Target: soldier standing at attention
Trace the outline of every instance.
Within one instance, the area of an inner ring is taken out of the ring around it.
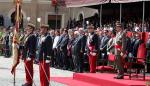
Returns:
[[[49,84],[50,76],[50,62],[52,54],[52,48],[53,44],[52,43],[52,39],[50,35],[48,34],[48,30],[49,26],[47,25],[42,25],[40,29],[40,34],[39,41],[38,46],[39,44],[39,64],[40,78],[40,86],[49,86],[50,82]]]
[[[89,27],[88,25],[88,30],[89,34],[87,40],[87,50],[89,61],[90,69],[90,73],[95,73],[96,71],[96,63],[98,52],[98,37],[94,32],[94,26],[90,25]]]
[[[124,55],[125,57],[125,51],[126,47],[125,49],[126,43],[126,30],[123,30],[122,27],[121,23],[118,21],[116,23],[116,34],[117,32],[115,39],[115,50],[116,64],[118,72],[117,76],[113,78],[119,79],[123,79],[124,77],[124,69],[123,63],[122,59]]]
[[[26,34],[24,38],[24,50],[23,54],[22,52],[25,66],[26,79],[26,83],[21,86],[32,86],[33,80],[33,62],[35,57],[36,49],[36,38],[34,34],[33,35],[34,28],[35,30],[35,25],[34,25],[30,23],[29,25],[28,23],[26,30]]]

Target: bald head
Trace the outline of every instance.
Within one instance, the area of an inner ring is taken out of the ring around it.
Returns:
[[[84,29],[83,28],[79,28],[79,30],[78,30],[80,34],[83,34],[84,33]]]
[[[79,31],[75,31],[74,34],[75,39],[76,38],[80,35]]]

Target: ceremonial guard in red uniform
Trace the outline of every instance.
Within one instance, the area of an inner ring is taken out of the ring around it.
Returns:
[[[31,24],[28,24],[26,29],[26,33],[23,41],[24,43],[24,50],[23,54],[22,52],[23,56],[22,58],[24,59],[25,70],[26,76],[26,83],[23,85],[21,86],[32,86],[33,80],[33,61],[35,57],[36,47],[36,38],[34,34],[33,35],[34,28],[35,30],[35,25]]]
[[[42,25],[40,29],[40,34],[38,46],[39,46],[39,51],[38,49],[39,53],[39,64],[40,78],[40,84],[41,82],[40,86],[49,86],[50,82],[49,84],[50,78],[50,61],[52,54],[52,48],[53,44],[52,43],[52,39],[50,35],[48,34],[48,30],[49,26],[47,25]]]
[[[87,45],[87,51],[89,59],[90,71],[90,73],[95,73],[96,71],[96,63],[98,51],[98,37],[94,32],[94,26],[88,26],[89,36],[88,34]]]

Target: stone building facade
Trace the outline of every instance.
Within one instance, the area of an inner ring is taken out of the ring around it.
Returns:
[[[56,14],[54,8],[51,4],[51,1],[49,0],[23,0],[22,2],[22,6],[23,22],[23,26],[24,26],[28,23],[27,18],[28,17],[30,17],[30,21],[28,21],[33,23],[38,27],[40,25],[37,21],[37,18],[41,18],[41,23],[50,24],[51,27],[51,24],[55,24],[56,18]],[[58,10],[57,18],[59,21],[60,28],[62,28],[66,27],[67,23],[70,18],[73,19],[79,20],[79,15],[82,14],[84,19],[85,18],[92,16],[99,11],[97,11],[97,10],[85,7],[73,8],[59,7]],[[14,5],[13,0],[0,0],[0,16],[1,14],[4,18],[4,26],[9,27],[7,26],[12,26],[12,22],[11,21],[13,12],[14,14],[15,8],[15,3]]]

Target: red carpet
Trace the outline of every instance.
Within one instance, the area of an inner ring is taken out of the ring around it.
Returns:
[[[101,86],[99,85],[90,84],[90,83],[77,80],[72,79],[74,78],[62,77],[54,77],[50,79],[53,81],[54,81],[65,84],[69,86]]]
[[[112,78],[116,75],[112,74],[100,73],[93,74],[95,73],[74,73],[73,78],[59,77],[53,77],[51,80],[65,84],[69,86],[146,86],[146,82],[148,79],[150,82],[150,77],[146,77],[146,81],[141,80],[143,79],[135,79],[129,80],[128,76],[127,78],[126,76],[124,80],[119,80]]]

